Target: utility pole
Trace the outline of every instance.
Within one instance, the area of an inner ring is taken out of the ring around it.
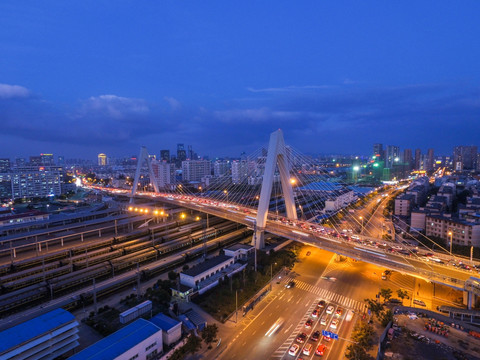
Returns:
[[[257,229],[256,218],[254,221],[254,256],[254,269],[256,273],[257,271]]]
[[[236,321],[235,321],[237,324],[238,320],[238,290],[236,290]]]

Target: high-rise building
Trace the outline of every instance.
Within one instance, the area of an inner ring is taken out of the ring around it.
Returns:
[[[11,199],[12,197],[12,188],[11,177],[11,173],[0,173],[0,200]]]
[[[98,153],[98,165],[101,166],[106,166],[107,164],[107,157],[104,153],[100,153],[99,155]]]
[[[169,163],[170,161],[170,150],[161,150],[160,153],[160,160],[165,161]]]
[[[434,166],[434,149],[428,149],[427,151],[427,155],[426,159],[425,168],[426,171],[429,171],[433,170]]]
[[[62,174],[58,167],[50,166],[30,166],[26,167],[18,167],[13,170],[11,175],[12,191],[12,198],[28,198],[54,196],[61,195]]]
[[[219,177],[228,174],[229,170],[229,163],[228,161],[216,160],[214,164],[214,177]]]
[[[400,148],[397,146],[389,145],[386,147],[385,154],[385,163],[387,168],[392,168],[394,163],[394,162],[398,162],[400,157]]]
[[[207,175],[211,175],[211,162],[207,160],[186,160],[182,162],[182,181],[201,181],[202,177]]]
[[[173,165],[165,161],[151,160],[152,169],[157,180],[157,184],[160,189],[164,189],[169,185],[173,183],[174,177],[174,172]]]
[[[182,166],[182,162],[186,160],[187,158],[185,149],[184,144],[177,144],[176,166],[177,168],[181,168]]]
[[[405,149],[404,152],[403,161],[405,165],[409,170],[413,169],[414,165],[412,154],[412,150],[410,149]]]
[[[11,167],[10,160],[11,159],[5,158],[0,158],[0,173],[5,173],[10,172]]]
[[[245,181],[248,177],[248,168],[249,170],[248,162],[245,160],[242,160],[238,161],[233,161],[232,164],[231,168],[232,174],[232,180],[233,184],[240,184]]]
[[[55,165],[54,158],[53,154],[42,154],[44,153],[40,154],[41,160],[41,164],[43,165],[50,166]]]
[[[57,161],[58,165],[61,166],[65,165],[65,160],[64,156],[58,156]]]
[[[38,166],[43,165],[42,161],[42,157],[40,156],[30,156],[29,159],[29,164],[33,166]]]
[[[454,170],[473,170],[477,168],[478,146],[455,146],[453,156]]]
[[[378,160],[382,160],[384,155],[383,144],[377,143],[373,145],[373,155],[377,157]]]
[[[419,170],[420,169],[421,161],[422,154],[420,149],[416,149],[415,152],[415,167],[414,165],[415,170]]]

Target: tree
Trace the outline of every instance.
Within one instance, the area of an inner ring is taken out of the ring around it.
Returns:
[[[377,302],[377,301],[370,299],[364,299],[365,302],[367,302],[367,307],[372,313],[378,317],[379,317],[381,311],[383,311],[384,305]]]
[[[169,280],[174,281],[175,281],[177,277],[177,273],[174,271],[170,271],[168,274],[168,276]]]
[[[184,346],[186,351],[186,353],[195,354],[201,347],[201,339],[192,333]]]
[[[383,289],[383,287],[380,291],[380,297],[381,295],[384,299],[384,301],[388,301],[391,298],[392,294],[392,290],[388,288],[389,289]]]
[[[402,300],[402,304],[403,306],[403,301],[405,298],[408,299],[409,299],[409,298],[408,294],[406,290],[398,289],[397,292],[398,297]]]
[[[347,346],[345,354],[345,357],[350,360],[368,360],[371,358],[370,357],[367,353],[364,348],[363,348],[357,344],[351,344]]]
[[[393,314],[391,310],[389,309],[383,312],[382,312],[379,319],[380,319],[382,326],[386,327],[389,323],[391,321],[393,321]]]
[[[208,325],[201,331],[201,336],[204,341],[208,346],[215,341],[217,341],[216,337],[218,332],[218,328],[216,324],[210,324],[212,325]]]

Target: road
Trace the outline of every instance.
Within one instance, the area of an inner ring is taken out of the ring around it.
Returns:
[[[220,334],[223,344],[207,355],[207,359],[271,359],[275,360],[300,358],[305,359],[317,358],[313,353],[322,342],[327,348],[323,359],[337,359],[342,358],[349,340],[355,322],[367,310],[363,299],[375,297],[382,287],[392,289],[395,298],[397,289],[404,289],[412,297],[418,283],[422,283],[419,299],[425,300],[428,308],[449,303],[438,298],[432,300],[432,294],[426,282],[395,272],[386,280],[381,280],[381,274],[384,269],[371,264],[343,258],[339,262],[336,255],[314,247],[303,247],[299,257],[300,261],[287,276],[274,280],[272,292],[244,317],[239,313],[239,320],[231,334]],[[288,355],[288,350],[294,344],[299,333],[305,332],[309,337],[317,330],[327,330],[337,333],[340,339],[327,342],[320,337],[319,341],[308,340],[300,346],[297,356]],[[312,317],[312,311],[317,309],[318,300],[325,300],[328,305],[334,305],[334,313],[340,307],[343,311],[339,318],[338,329],[333,329],[329,326],[336,315],[328,315],[326,325],[321,325],[320,320],[325,314],[326,307],[318,309],[320,312],[317,317]],[[300,354],[306,343],[311,343],[313,348],[312,354],[308,356]],[[265,335],[280,318],[283,322],[278,330],[269,336]],[[346,321],[346,315],[349,309],[356,311],[351,321]],[[314,322],[311,329],[305,328],[305,323],[309,318]],[[292,278],[296,285],[289,289],[284,287]],[[410,305],[412,298],[405,300],[405,305]]]

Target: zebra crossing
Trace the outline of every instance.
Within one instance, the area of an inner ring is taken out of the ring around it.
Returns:
[[[317,305],[318,301],[316,301],[312,303],[312,304],[308,309],[308,310],[304,315],[293,331],[290,334],[290,335],[285,341],[271,356],[271,358],[279,358],[283,357],[293,341],[294,341],[298,334],[302,330],[304,325],[306,321],[309,317],[312,311],[316,308],[316,303]]]
[[[319,296],[311,305],[297,325],[293,330],[287,329],[291,331],[289,336],[285,341],[270,357],[272,359],[285,357],[284,356],[299,333],[303,330],[306,320],[310,318],[312,311],[317,308],[317,305],[320,300],[325,300],[329,303],[334,303],[348,309],[353,309],[358,313],[362,313],[367,312],[367,308],[366,304],[322,288],[308,284],[292,277],[284,277],[283,282],[295,281],[295,287]]]
[[[362,302],[358,301],[320,287],[311,285],[297,279],[295,282],[295,287],[314,294],[325,300],[329,302],[333,302],[346,308],[353,309],[358,312],[366,312],[367,308],[366,304]],[[289,278],[285,280],[288,281],[294,280],[293,278]]]

